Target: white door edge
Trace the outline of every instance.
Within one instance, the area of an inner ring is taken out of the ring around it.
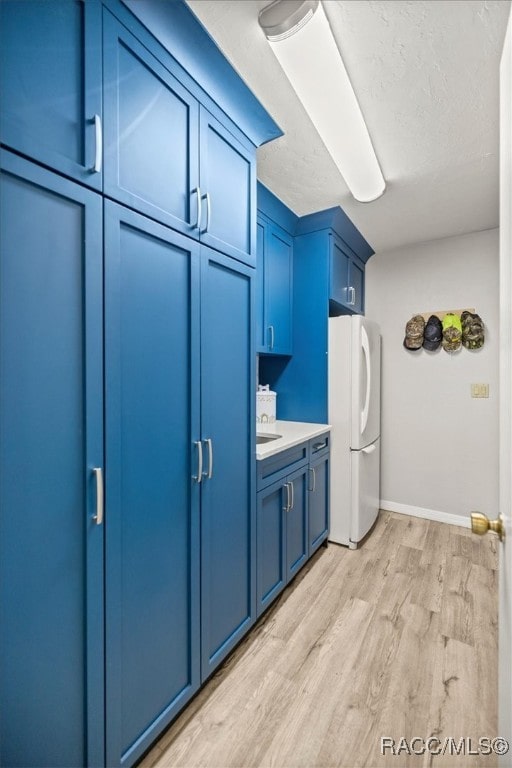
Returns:
[[[500,509],[496,511],[496,517],[500,512],[505,519],[506,538],[499,550],[499,627],[498,672],[498,735],[506,739],[512,748],[512,526],[511,521],[512,499],[512,415],[511,401],[512,385],[512,220],[512,50],[511,21],[509,17],[500,68],[500,257],[499,261],[500,305],[500,393],[499,406],[500,442],[500,487],[499,491]],[[500,767],[510,766],[512,751],[500,757]]]

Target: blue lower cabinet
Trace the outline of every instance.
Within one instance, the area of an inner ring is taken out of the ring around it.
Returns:
[[[287,482],[289,490],[288,508],[285,514],[286,518],[286,563],[288,578],[292,578],[302,566],[308,558],[308,466],[298,470],[287,478]]]
[[[132,765],[199,687],[199,545],[199,484],[192,479],[197,463],[194,441],[199,440],[199,244],[113,202],[105,202],[105,335],[106,413],[106,639],[107,765]]]
[[[0,195],[0,407],[1,413],[0,450],[0,764],[6,766],[100,766],[104,764],[103,526],[94,521],[98,502],[94,468],[103,469],[103,403],[102,332],[103,282],[101,198],[95,193],[5,151],[0,153],[1,180]]]
[[[261,490],[257,494],[257,610],[259,616],[293,577],[306,561],[308,557],[308,468],[307,464]]]
[[[260,615],[285,586],[287,579],[286,556],[286,521],[285,514],[289,492],[285,486],[284,481],[279,481],[257,493],[257,601],[258,615]]]
[[[255,512],[253,494],[255,479],[254,455],[255,433],[255,406],[253,394],[254,369],[253,320],[253,270],[202,245],[201,258],[201,418],[203,469],[201,492],[201,666],[202,681],[206,679],[247,631],[255,619]]]
[[[309,516],[308,551],[310,556],[326,539],[329,529],[329,477],[330,457],[329,452],[325,453],[322,456],[311,461],[310,466],[309,493]]]
[[[327,537],[329,528],[329,434],[325,433],[319,437],[303,443],[258,462],[257,476],[258,480],[256,525],[257,529],[257,614],[261,615]]]

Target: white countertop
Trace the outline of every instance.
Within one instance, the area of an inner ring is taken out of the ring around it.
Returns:
[[[274,424],[257,425],[257,434],[280,434],[280,438],[256,446],[257,460],[265,459],[282,451],[297,445],[331,430],[331,426],[325,424],[307,423],[277,420]]]

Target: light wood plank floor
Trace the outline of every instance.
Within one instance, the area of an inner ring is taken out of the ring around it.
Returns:
[[[497,541],[495,536],[476,537],[466,529],[381,511],[375,531],[358,552],[331,544],[321,549],[141,763],[144,768],[301,768],[408,766],[496,766],[495,756],[381,755],[381,737],[388,736],[398,742],[401,737],[471,738],[474,752],[479,737],[497,736]]]

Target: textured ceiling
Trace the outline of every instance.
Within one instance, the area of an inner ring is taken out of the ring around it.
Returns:
[[[257,21],[258,12],[269,0],[187,0],[188,4],[251,89],[282,128],[285,136],[258,149],[258,178],[299,215],[340,204],[376,251],[386,250],[402,245],[498,226],[498,190],[499,62],[510,6],[509,0],[324,0],[324,5],[366,120],[388,187],[382,199],[366,204],[355,202],[263,36]]]

